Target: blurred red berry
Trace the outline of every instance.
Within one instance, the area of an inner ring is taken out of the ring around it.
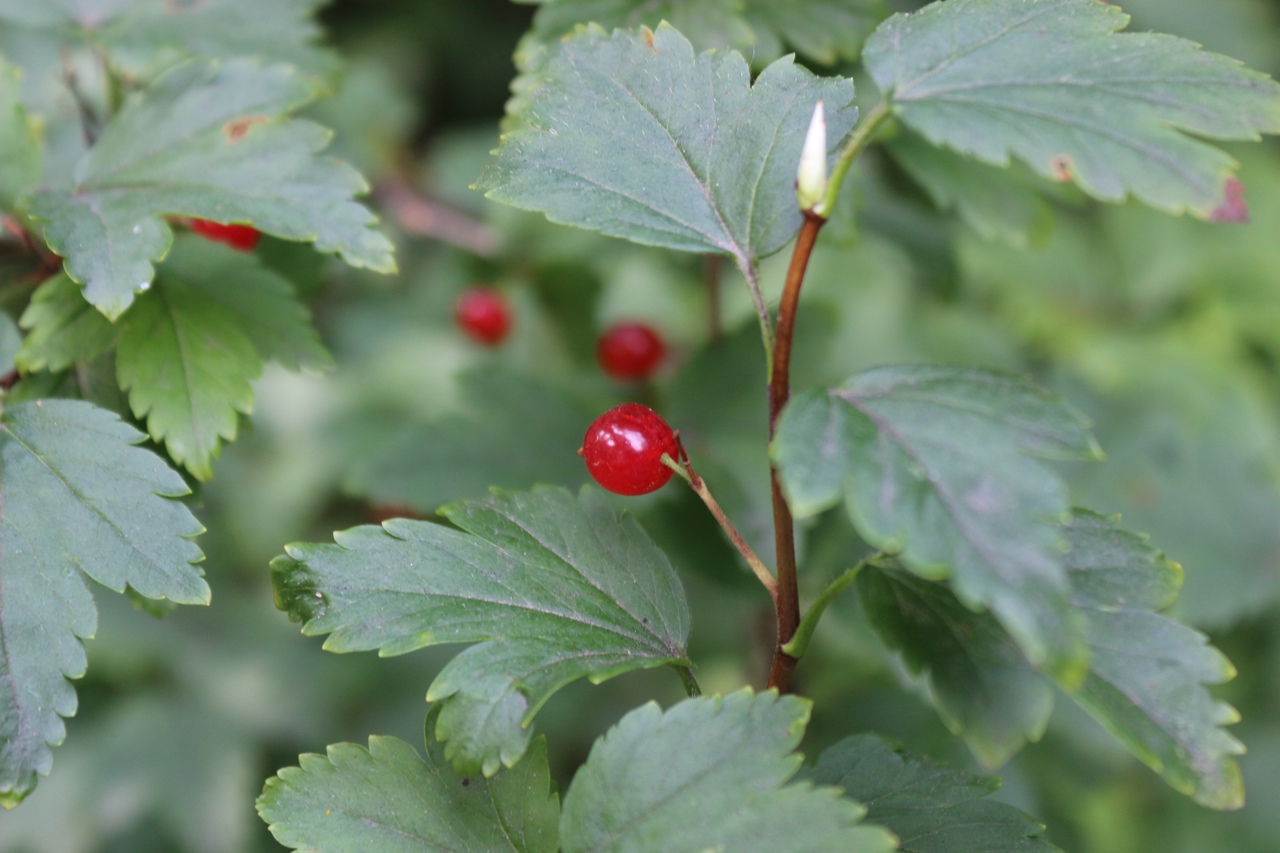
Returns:
[[[600,366],[607,375],[618,380],[640,380],[649,378],[659,367],[664,357],[666,349],[661,337],[648,325],[635,322],[620,322],[611,326],[602,334],[597,343],[597,356]]]
[[[489,346],[496,346],[506,338],[512,326],[512,316],[507,302],[501,293],[491,288],[477,287],[465,291],[459,298],[455,306],[455,319],[460,329],[474,340]]]
[[[224,224],[202,219],[193,219],[191,226],[193,231],[211,240],[223,242],[240,251],[248,252],[254,249],[261,236],[261,232],[251,226],[235,224]]]

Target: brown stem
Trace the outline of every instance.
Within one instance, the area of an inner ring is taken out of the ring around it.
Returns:
[[[777,642],[767,686],[788,693],[797,661],[782,649],[792,639],[800,622],[800,614],[793,518],[782,491],[776,468],[771,466],[771,486],[776,545],[778,594],[776,599]],[[804,219],[792,256],[779,308],[769,389],[769,412],[770,440],[774,436],[778,418],[789,397],[790,387],[790,364],[796,311],[805,274],[818,234],[827,219],[811,212],[805,212]]]
[[[721,283],[722,259],[720,255],[709,254],[704,257],[703,271],[707,290],[708,306],[708,322],[709,340],[713,343],[719,340],[721,335]]]
[[[498,234],[494,229],[448,206],[425,197],[412,186],[406,178],[392,178],[377,186],[376,194],[382,207],[406,234],[435,239],[452,245],[481,257],[494,257],[500,249]]]

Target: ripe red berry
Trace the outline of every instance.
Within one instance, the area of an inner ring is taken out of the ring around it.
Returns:
[[[660,336],[649,325],[633,322],[619,322],[608,328],[597,342],[597,356],[600,366],[607,375],[617,380],[640,380],[649,378],[659,366],[665,354],[665,346]]]
[[[509,333],[512,323],[511,312],[503,295],[497,291],[489,288],[477,287],[465,291],[458,299],[455,306],[455,320],[463,332],[473,339],[488,346],[495,346],[503,341]]]
[[[597,418],[587,430],[580,453],[585,461],[590,475],[605,489],[621,495],[639,495],[654,491],[662,486],[671,478],[673,471],[660,461],[664,452],[674,459],[679,458],[675,434],[666,421],[654,411],[638,403],[628,403],[614,407]]]
[[[211,240],[223,242],[240,251],[249,252],[256,246],[261,236],[261,232],[251,226],[234,224],[224,224],[202,219],[193,219],[191,225],[193,231]]]

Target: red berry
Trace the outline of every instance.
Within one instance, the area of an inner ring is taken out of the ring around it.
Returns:
[[[261,232],[251,226],[234,224],[224,224],[202,219],[193,219],[191,226],[193,231],[211,240],[223,242],[240,251],[248,252],[254,249],[261,236]]]
[[[679,457],[674,431],[658,413],[638,403],[628,403],[614,407],[597,418],[588,429],[580,452],[592,477],[605,489],[621,495],[639,495],[654,491],[662,486],[671,478],[673,471],[660,461],[664,452],[674,459]]]
[[[660,336],[649,325],[633,322],[621,322],[609,327],[597,342],[597,356],[599,364],[606,374],[617,380],[639,380],[649,378],[659,366],[665,354],[665,346]]]
[[[511,328],[512,322],[511,312],[505,299],[498,291],[489,288],[477,287],[465,291],[458,299],[455,306],[455,320],[464,333],[475,340],[486,345],[495,346],[506,338]]]

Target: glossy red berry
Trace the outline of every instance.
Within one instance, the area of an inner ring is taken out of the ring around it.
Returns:
[[[224,224],[202,219],[193,219],[191,226],[193,231],[211,240],[223,242],[240,251],[249,252],[256,246],[261,236],[261,232],[251,226],[234,224]]]
[[[639,495],[654,491],[662,486],[671,478],[673,471],[660,461],[664,452],[674,459],[679,458],[675,434],[666,421],[654,411],[638,403],[626,403],[610,409],[594,421],[587,431],[580,452],[592,477],[605,489],[621,495]]]
[[[648,325],[635,322],[620,322],[609,327],[597,341],[597,356],[600,366],[607,375],[617,380],[640,380],[649,378],[661,364],[665,354],[665,346],[660,336]]]
[[[460,329],[472,339],[489,346],[496,346],[506,338],[512,326],[512,316],[507,301],[500,292],[489,288],[477,287],[465,291],[458,299],[455,306],[455,319]]]

